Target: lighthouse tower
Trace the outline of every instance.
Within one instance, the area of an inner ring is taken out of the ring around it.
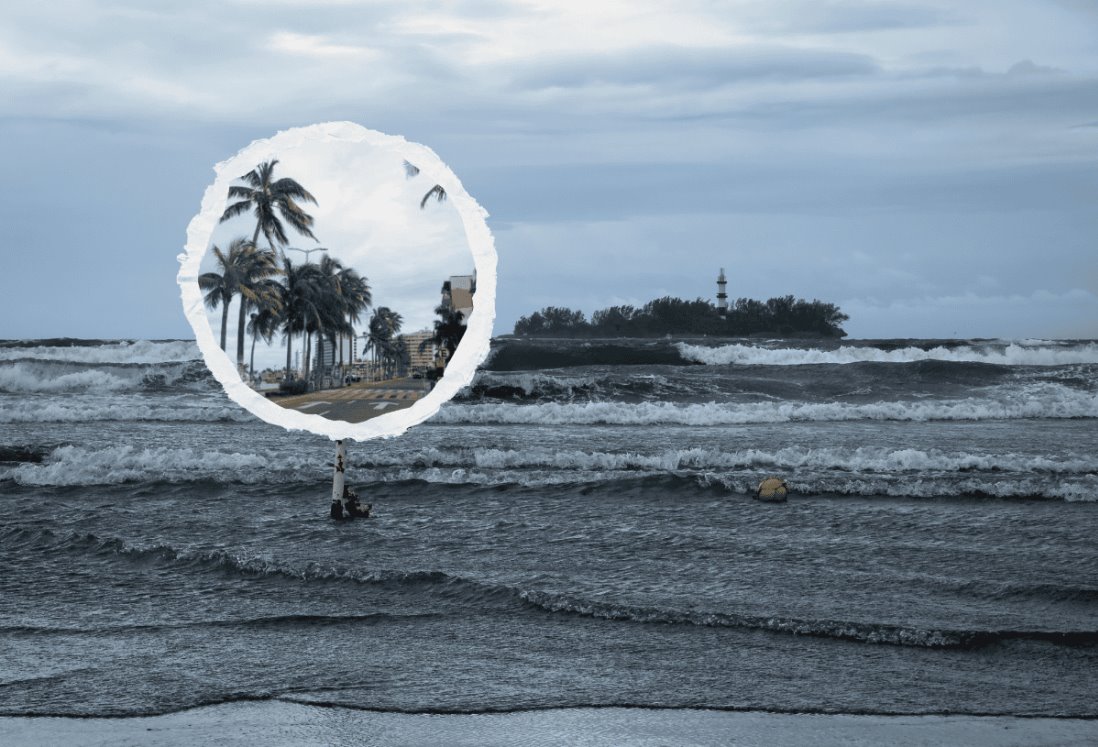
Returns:
[[[726,288],[727,282],[723,266],[717,280],[718,289],[717,298],[717,304],[718,312],[722,317],[726,315],[728,306]]]

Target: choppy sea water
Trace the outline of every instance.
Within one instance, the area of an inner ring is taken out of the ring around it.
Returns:
[[[351,480],[375,507],[377,519],[337,525],[326,518],[331,442],[265,425],[227,400],[189,342],[34,341],[0,346],[0,715],[137,715],[243,699],[279,699],[381,710],[457,712],[619,705],[891,714],[937,713],[1098,716],[1098,344],[1093,341],[885,341],[821,342],[611,341],[501,341],[475,383],[431,421],[399,438],[351,445]],[[760,504],[749,496],[762,477],[784,475],[795,493],[786,505]]]

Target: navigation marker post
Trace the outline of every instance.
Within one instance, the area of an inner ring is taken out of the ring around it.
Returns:
[[[343,440],[337,440],[337,454],[334,469],[332,493],[332,503],[342,501],[344,491],[345,481],[346,451]]]

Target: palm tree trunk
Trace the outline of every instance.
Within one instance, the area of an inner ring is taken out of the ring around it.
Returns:
[[[343,333],[341,330],[338,335],[338,342],[337,342],[339,354],[339,364],[340,379],[341,383],[345,376],[343,348]]]
[[[223,305],[223,310],[221,326],[221,331],[220,344],[222,351],[226,350],[227,327],[228,309],[228,302],[223,299],[222,303]]]
[[[259,334],[253,334],[253,337],[249,365],[249,373],[254,377],[255,370],[254,369],[254,352],[256,344],[256,339]]]
[[[305,361],[303,373],[305,382],[309,382],[311,349],[311,332],[305,331]]]
[[[286,358],[285,380],[289,381],[291,377],[291,359],[292,337],[292,329],[288,332],[286,336],[287,341],[286,346],[287,349]]]
[[[244,356],[244,348],[246,328],[245,318],[247,309],[247,300],[241,295],[238,317],[237,342],[237,361],[238,369],[243,366]]]

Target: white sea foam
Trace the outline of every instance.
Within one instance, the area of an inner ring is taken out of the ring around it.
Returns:
[[[1058,461],[1039,456],[1011,454],[981,454],[862,447],[854,450],[786,448],[772,452],[751,449],[731,452],[708,449],[669,450],[655,454],[576,451],[475,449],[399,452],[355,468],[355,479],[363,483],[419,480],[435,484],[552,486],[566,484],[599,484],[648,476],[671,475],[705,486],[716,485],[733,494],[750,495],[763,475],[784,471],[795,495],[832,495],[932,497],[968,494],[1008,498],[1038,496],[1073,501],[1098,500],[1098,459],[1090,455],[1070,455]],[[208,481],[254,483],[317,481],[327,477],[326,468],[310,454],[271,455],[186,448],[114,446],[100,449],[64,445],[53,450],[44,461],[3,468],[0,478],[35,486],[98,485],[156,481],[183,482]]]
[[[442,409],[432,422],[443,423],[550,425],[642,425],[661,424],[703,426],[804,421],[890,420],[901,421],[1018,419],[1031,418],[1098,418],[1098,395],[1055,384],[1045,384],[1011,391],[989,392],[987,397],[950,400],[931,400],[867,403],[819,402],[781,402],[682,404],[663,402],[625,403],[621,402],[545,403],[530,405],[505,404],[451,405]]]
[[[192,341],[163,341],[138,340],[113,342],[99,345],[77,346],[0,347],[0,360],[28,359],[74,361],[92,363],[148,363],[189,361],[199,359],[200,355],[196,344]]]
[[[448,468],[474,467],[478,469],[551,469],[569,471],[659,471],[753,469],[801,469],[886,472],[890,473],[984,471],[1023,472],[1057,474],[1098,474],[1098,456],[1069,454],[1057,460],[1044,456],[1012,453],[1000,454],[978,454],[932,450],[861,447],[853,449],[788,447],[773,451],[750,449],[732,451],[696,448],[667,450],[655,453],[587,451],[579,450],[478,448],[450,450],[430,448],[408,452],[372,455],[368,460],[370,467]]]
[[[710,347],[679,343],[676,345],[685,359],[711,365],[777,365],[844,364],[866,362],[906,363],[927,360],[937,360],[955,362],[972,362],[1018,366],[1051,366],[1098,363],[1098,343],[1085,343],[1069,346],[1010,343],[1004,346],[984,346],[937,347],[926,350],[916,347],[885,350],[879,348],[846,346],[831,350],[792,348],[768,348],[739,344]]]
[[[140,449],[127,445],[98,449],[70,445],[56,448],[41,464],[23,464],[11,470],[9,477],[22,485],[100,485],[139,481],[160,481],[187,482],[207,480],[235,480],[243,482],[261,482],[270,480],[273,467],[267,457],[256,454],[178,448],[156,447]],[[278,479],[286,479],[287,474],[308,467],[303,461],[288,458],[279,460]]]
[[[1088,476],[1071,480],[1051,481],[1039,478],[1013,479],[993,479],[986,476],[957,478],[952,476],[944,478],[889,479],[882,477],[859,477],[843,478],[815,475],[805,479],[789,481],[790,489],[795,495],[832,494],[865,497],[881,496],[925,498],[950,497],[961,495],[1001,498],[1028,498],[1035,497],[1057,499],[1069,502],[1098,502],[1098,479]],[[748,483],[738,488],[751,490],[752,486]]]
[[[120,391],[134,388],[134,379],[117,375],[112,372],[96,369],[88,369],[51,376],[44,375],[39,366],[23,363],[17,363],[10,365],[0,365],[0,391],[10,393],[103,391]]]
[[[83,364],[70,361],[46,360],[20,360],[9,362],[0,361],[0,392],[13,393],[105,392],[138,391],[151,388],[185,387],[191,389],[209,389],[212,381],[198,362],[175,362],[148,364]]]
[[[1058,461],[1047,457],[1012,454],[983,454],[861,447],[853,450],[786,448],[775,451],[754,450],[724,451],[698,448],[666,451],[654,454],[597,452],[578,451],[476,449],[471,457],[478,468],[513,469],[536,467],[570,470],[640,470],[663,471],[766,468],[890,472],[931,471],[1006,471],[1052,473],[1098,473],[1098,457],[1073,455]],[[469,457],[461,454],[444,454],[436,451],[432,461],[440,465]]]
[[[168,402],[161,404],[104,400],[98,398],[91,402],[78,400],[64,401],[42,401],[30,399],[0,403],[0,423],[120,421],[155,421],[214,422],[230,420],[243,422],[253,420],[252,416],[234,405],[224,404],[183,404]]]

